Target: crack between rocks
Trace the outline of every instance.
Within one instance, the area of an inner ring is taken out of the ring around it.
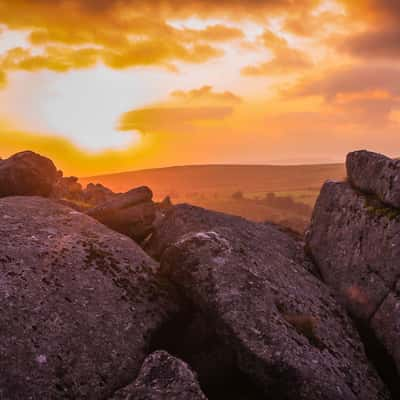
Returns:
[[[389,296],[391,294],[395,292],[397,286],[400,281],[400,277],[397,277],[394,282],[392,286],[388,289],[388,292],[384,295],[382,299],[378,304],[376,308],[367,320],[367,323],[370,324],[373,319],[382,306],[385,302]]]

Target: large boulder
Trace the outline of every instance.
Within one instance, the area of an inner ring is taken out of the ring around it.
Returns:
[[[348,177],[353,186],[365,193],[374,194],[383,202],[390,206],[400,208],[400,160],[395,160],[387,157],[381,154],[371,152],[363,150],[349,153],[347,157],[346,164]]]
[[[139,242],[146,238],[152,231],[153,227],[153,223],[156,217],[156,209],[155,205],[152,201],[153,194],[149,188],[145,187],[141,187],[130,190],[126,193],[117,195],[109,201],[89,210],[87,214],[96,219],[107,226],[116,231],[124,234]]]
[[[166,291],[168,286],[158,278],[159,265],[145,254],[132,240],[111,230],[85,215],[46,199],[38,197],[8,197],[0,201],[0,303],[0,397],[4,399],[104,399],[133,380],[138,372],[146,355],[153,334],[176,308]]]
[[[232,350],[237,368],[263,390],[264,394],[273,398],[306,400],[327,399],[388,399],[385,388],[368,361],[359,337],[352,323],[326,286],[312,272],[309,261],[304,256],[301,244],[295,238],[271,225],[253,223],[242,219],[181,204],[168,213],[147,245],[151,252],[161,258],[161,269],[195,307],[203,313],[216,328],[217,335],[224,345]]]
[[[307,237],[307,246],[318,266],[324,281],[333,288],[337,296],[345,305],[354,317],[370,326],[394,359],[400,372],[400,267],[400,210],[387,207],[377,199],[355,190],[347,183],[327,182],[323,187],[315,207],[311,225]]]
[[[58,177],[57,169],[51,160],[30,151],[25,151],[14,155],[8,159],[0,161],[0,197],[24,195],[30,195],[49,196],[53,190],[53,187]]]
[[[206,400],[205,396],[201,390],[194,373],[187,364],[164,351],[156,351],[147,358],[144,363],[137,379],[134,383],[119,391],[109,400]]]

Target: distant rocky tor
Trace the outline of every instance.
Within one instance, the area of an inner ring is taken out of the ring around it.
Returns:
[[[100,184],[88,184],[84,190],[76,177],[63,177],[63,172],[57,170],[52,161],[31,151],[26,151],[17,154],[6,160],[0,160],[0,197],[11,196],[33,196],[37,195],[50,198],[62,204],[70,207],[78,211],[84,212],[106,225],[112,229],[124,234],[139,242],[146,238],[152,231],[153,223],[157,217],[165,211],[165,201],[157,206],[152,200],[153,194],[150,189],[145,187],[133,189],[127,193],[115,193]]]
[[[151,190],[143,186],[119,195],[100,185],[90,184],[84,190],[76,177],[63,177],[50,160],[31,152],[23,152],[0,162],[0,366],[0,399],[170,400],[230,399],[235,400],[385,400],[400,398],[400,196],[400,163],[378,154],[362,151],[349,154],[347,161],[348,182],[327,182],[322,188],[305,241],[274,224],[261,224],[188,205],[172,205],[168,198],[162,203],[153,203]]]

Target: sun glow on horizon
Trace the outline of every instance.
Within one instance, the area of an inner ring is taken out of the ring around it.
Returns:
[[[400,83],[400,50],[398,39],[400,7],[389,0],[362,2],[348,0],[248,1],[229,0],[217,3],[206,0],[181,2],[177,0],[147,1],[42,0],[38,3],[27,0],[0,1],[0,155],[29,148],[42,151],[82,174],[173,165],[212,163],[267,163],[281,158],[290,163],[301,163],[311,159],[341,160],[348,151],[365,147],[388,154],[400,152]]]

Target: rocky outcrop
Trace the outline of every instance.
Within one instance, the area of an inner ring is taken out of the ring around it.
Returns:
[[[0,397],[4,399],[104,399],[133,380],[138,372],[145,357],[153,334],[176,308],[166,291],[167,285],[158,278],[158,264],[150,258],[129,238],[112,231],[85,215],[59,205],[52,201],[37,197],[8,197],[0,201],[0,296],[2,305],[0,309]]]
[[[26,151],[14,155],[8,159],[0,161],[0,197],[23,195],[27,196],[32,195],[49,196],[58,177],[57,169],[51,160],[30,151]]]
[[[153,227],[153,223],[156,217],[156,210],[155,205],[152,201],[153,194],[149,188],[145,187],[139,187],[128,192],[117,196],[108,202],[105,203],[88,211],[88,215],[96,219],[105,225],[116,231],[124,234],[139,242],[146,238],[152,231]]]
[[[348,178],[352,185],[363,192],[375,195],[383,202],[390,206],[400,208],[400,160],[395,160],[380,154],[363,150],[350,153],[347,157],[346,163]]]
[[[82,186],[79,182],[78,177],[60,177],[54,185],[52,193],[52,197],[63,199],[82,201]]]
[[[149,356],[145,361],[142,367],[138,378],[133,384],[117,392],[110,400],[206,400],[205,396],[202,392],[194,374],[188,365],[182,361],[173,357],[164,351],[157,351]]]
[[[388,208],[377,199],[355,190],[347,183],[327,182],[322,189],[316,205],[307,239],[307,246],[319,267],[323,280],[335,290],[336,295],[346,306],[352,315],[372,328],[376,336],[380,339],[394,359],[400,373],[400,309],[399,288],[400,270],[399,266],[400,252],[400,210]]]
[[[240,218],[204,210],[196,207],[181,205],[171,210],[157,228],[146,248],[154,255],[160,258],[162,273],[170,279],[193,307],[208,318],[208,325],[214,325],[217,337],[225,347],[232,351],[234,365],[256,386],[261,388],[265,397],[302,400],[329,399],[382,399],[389,398],[382,383],[368,362],[358,335],[350,320],[323,283],[311,273],[310,262],[304,256],[301,244],[290,235],[271,225],[253,223]]]
[[[86,203],[96,206],[106,203],[113,199],[117,195],[112,191],[101,184],[97,184],[89,183],[83,192],[83,198]]]

